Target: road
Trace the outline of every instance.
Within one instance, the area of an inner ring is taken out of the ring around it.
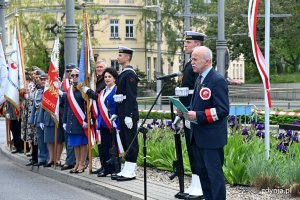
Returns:
[[[32,172],[22,168],[17,165],[12,161],[0,152],[0,186],[0,200],[34,200],[38,199],[43,200],[80,200],[84,199],[95,200],[107,200],[109,199],[100,196],[100,195],[71,186],[63,183],[58,182],[54,180]],[[5,121],[0,118],[0,143],[2,144],[6,141],[5,136]]]

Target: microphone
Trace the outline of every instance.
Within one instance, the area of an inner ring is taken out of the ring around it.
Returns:
[[[163,80],[164,79],[176,77],[182,75],[182,72],[179,71],[179,72],[171,74],[158,77],[157,76],[157,80]]]

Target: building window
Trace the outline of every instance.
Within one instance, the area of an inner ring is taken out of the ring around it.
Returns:
[[[115,68],[119,73],[120,67],[119,69],[119,64],[117,60],[111,60],[111,67]]]
[[[47,38],[49,38],[50,39],[55,37],[55,36],[51,29],[49,29],[55,25],[52,24],[48,24],[47,27],[47,35],[46,33]]]
[[[151,79],[151,57],[147,57],[147,67],[146,72],[147,80],[150,81]]]
[[[133,38],[133,20],[127,20],[125,21],[126,27],[126,38]]]
[[[109,3],[119,3],[119,0],[109,0]]]
[[[111,19],[110,22],[110,27],[111,33],[110,37],[113,38],[118,38],[119,36],[119,20],[115,19]]]
[[[134,4],[134,0],[125,0],[125,3],[128,4]]]
[[[94,24],[90,24],[90,36],[92,37],[96,36],[94,34],[95,31],[94,30]]]

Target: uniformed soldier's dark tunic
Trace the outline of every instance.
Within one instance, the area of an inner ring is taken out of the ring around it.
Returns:
[[[134,137],[137,133],[137,124],[139,116],[138,113],[138,105],[136,100],[137,96],[137,91],[138,77],[133,70],[132,66],[127,66],[118,77],[117,88],[116,95],[121,94],[127,97],[121,103],[117,103],[117,108],[116,113],[120,118],[120,135],[123,147],[126,152]],[[127,161],[136,163],[139,149],[137,136],[135,138],[131,146],[126,155],[125,160]],[[132,129],[128,129],[124,121],[126,116],[132,118],[133,124]]]
[[[197,78],[198,74],[195,73],[192,68],[191,60],[189,60],[184,66],[183,71],[182,69],[183,74],[182,81],[180,87],[188,87],[190,91],[191,90],[194,90],[195,82]],[[194,167],[193,162],[194,164],[193,154],[191,149],[190,140],[190,129],[189,129],[184,126],[185,137],[186,141],[187,149],[190,162],[190,164],[192,172],[194,172]],[[179,97],[180,100],[184,106],[189,107],[191,100],[192,94],[190,94],[186,97]]]

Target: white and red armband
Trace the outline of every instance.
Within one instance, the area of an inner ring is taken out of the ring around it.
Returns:
[[[205,114],[208,122],[210,123],[214,122],[218,120],[217,111],[216,113],[216,108],[212,108],[208,109],[205,109]]]

